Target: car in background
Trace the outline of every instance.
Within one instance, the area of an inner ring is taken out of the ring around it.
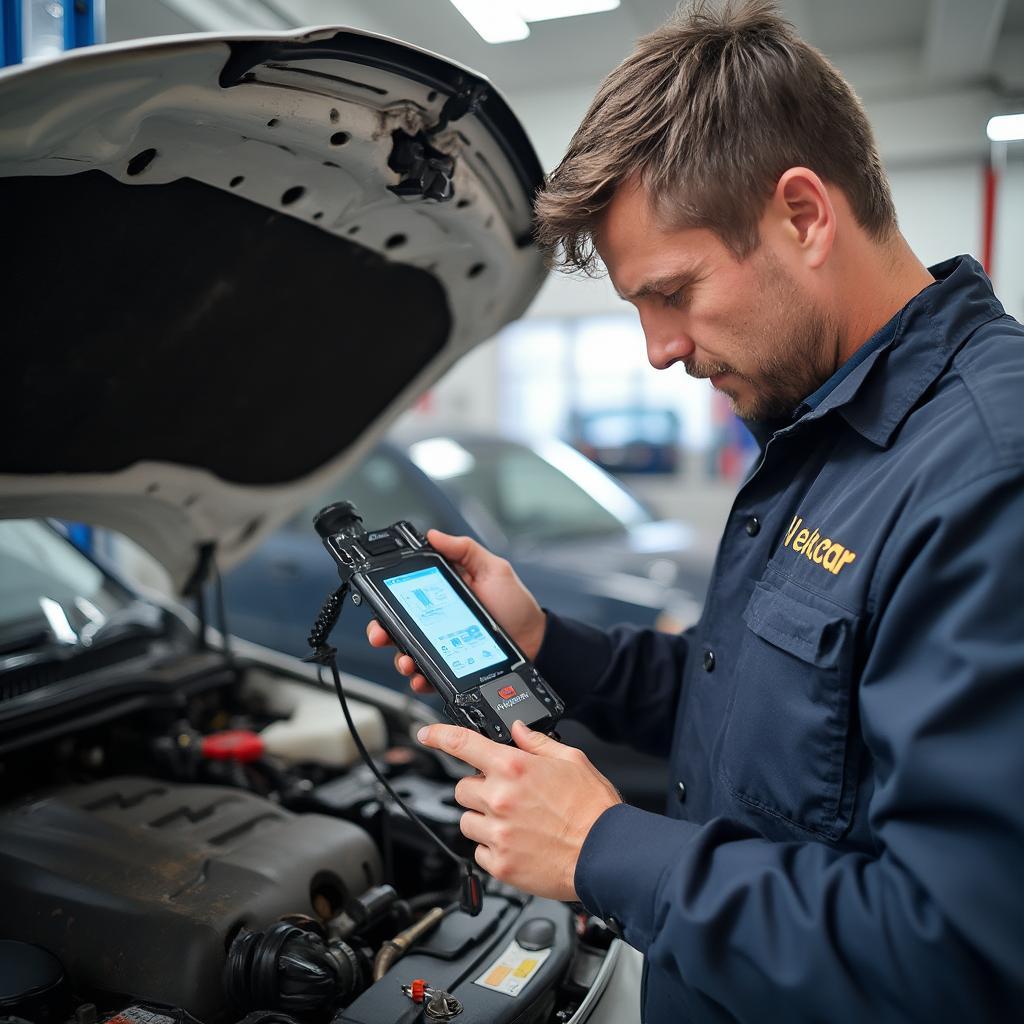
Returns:
[[[711,566],[708,553],[696,549],[693,529],[678,520],[661,520],[632,492],[565,443],[555,440],[530,444],[481,434],[452,433],[403,442],[380,442],[361,463],[288,522],[224,577],[225,596],[233,632],[291,654],[304,655],[309,622],[327,593],[338,587],[337,570],[312,526],[313,517],[323,506],[342,499],[354,502],[369,530],[406,518],[422,530],[437,528],[452,534],[469,535],[508,559],[543,606],[602,628],[624,622],[677,632],[693,623],[699,615]],[[345,667],[356,674],[389,685],[402,685],[388,653],[368,648],[364,633],[368,612],[352,608],[343,617],[334,638]]]
[[[406,518],[423,530],[434,527],[449,533],[472,536],[508,559],[542,606],[603,628],[623,622],[678,632],[698,619],[711,569],[710,553],[697,549],[694,530],[678,520],[661,520],[624,486],[565,443],[553,440],[530,444],[480,434],[450,433],[401,443],[381,442],[358,466],[287,523],[226,576],[224,583],[229,622],[234,633],[288,653],[303,656],[310,622],[324,597],[339,585],[335,565],[312,527],[312,518],[324,505],[344,499],[355,503],[369,530]],[[559,726],[563,739],[586,750],[592,761],[613,780],[631,803],[653,810],[662,807],[667,779],[665,762],[600,740],[577,723],[566,721]],[[403,691],[407,682],[395,672],[391,651],[370,648],[364,635],[369,613],[348,603],[332,637],[344,670]]]
[[[681,424],[677,413],[669,408],[629,407],[578,413],[573,416],[571,432],[574,447],[605,469],[616,474],[638,473],[669,474],[677,472],[680,464],[680,449]]]

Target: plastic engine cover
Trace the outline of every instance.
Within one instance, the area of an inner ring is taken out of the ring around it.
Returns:
[[[228,938],[241,926],[262,928],[286,913],[311,913],[311,892],[322,887],[340,895],[357,894],[380,879],[379,855],[371,838],[359,826],[317,814],[296,815],[244,790],[210,786],[189,786],[136,777],[120,777],[84,786],[61,789],[0,814],[0,933],[43,946],[60,958],[76,988],[122,993],[185,1008],[201,1020],[221,1017],[224,1001],[221,976]]]
[[[553,1011],[557,986],[564,976],[577,946],[571,907],[555,901],[519,893],[514,896],[486,895],[482,913],[476,919],[457,912],[444,918],[438,928],[393,965],[382,979],[363,993],[334,1019],[337,1024],[387,1024],[431,1019],[425,1014],[418,1017],[414,1003],[402,992],[403,985],[422,978],[430,988],[446,990],[462,1003],[462,1012],[452,1020],[459,1024],[536,1024],[549,1020]]]

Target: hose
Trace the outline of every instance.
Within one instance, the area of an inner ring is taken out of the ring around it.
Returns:
[[[379,981],[396,961],[404,955],[412,944],[436,926],[442,918],[459,906],[456,902],[446,907],[437,906],[431,909],[418,921],[391,939],[383,943],[375,958],[373,966],[373,982]]]

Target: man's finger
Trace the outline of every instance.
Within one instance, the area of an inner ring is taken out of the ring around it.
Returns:
[[[580,756],[577,750],[559,742],[546,734],[532,730],[520,720],[516,720],[513,724],[511,731],[512,738],[519,748],[529,753],[544,757],[552,757],[567,760],[576,760]]]
[[[486,845],[478,844],[474,852],[474,858],[477,864],[487,873],[497,877],[495,866],[495,859],[489,848]]]
[[[465,812],[460,818],[460,828],[464,836],[472,841],[486,845],[490,835],[490,826],[484,814],[471,810]]]
[[[401,674],[407,676],[413,675],[417,670],[415,662],[411,656],[399,652],[394,655],[394,665],[396,670]]]
[[[435,689],[423,675],[416,674],[410,681],[411,689],[415,692],[426,695],[437,693]]]
[[[435,529],[430,529],[427,535],[428,542],[439,552],[458,567],[463,568],[472,575],[476,575],[482,568],[483,560],[491,554],[474,540],[466,536],[457,536],[449,535]]]
[[[459,780],[455,787],[454,796],[457,803],[468,809],[476,811],[484,811],[486,806],[483,797],[482,786],[485,780],[483,775],[465,777]]]
[[[434,724],[420,729],[417,735],[418,741],[425,746],[441,750],[487,774],[488,770],[493,769],[507,753],[502,746],[467,728],[442,724]]]
[[[392,641],[389,635],[380,625],[376,620],[371,620],[367,625],[366,632],[368,640],[371,646],[376,647],[384,647],[392,645]]]

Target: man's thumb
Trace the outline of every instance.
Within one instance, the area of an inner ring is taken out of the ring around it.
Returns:
[[[428,541],[435,549],[449,560],[474,575],[479,571],[483,557],[486,553],[482,547],[469,537],[449,535],[435,529],[430,529],[427,535]]]
[[[558,750],[562,745],[552,738],[540,732],[532,730],[521,720],[516,720],[513,724],[511,731],[512,737],[518,747],[524,751],[542,756],[558,756]]]

